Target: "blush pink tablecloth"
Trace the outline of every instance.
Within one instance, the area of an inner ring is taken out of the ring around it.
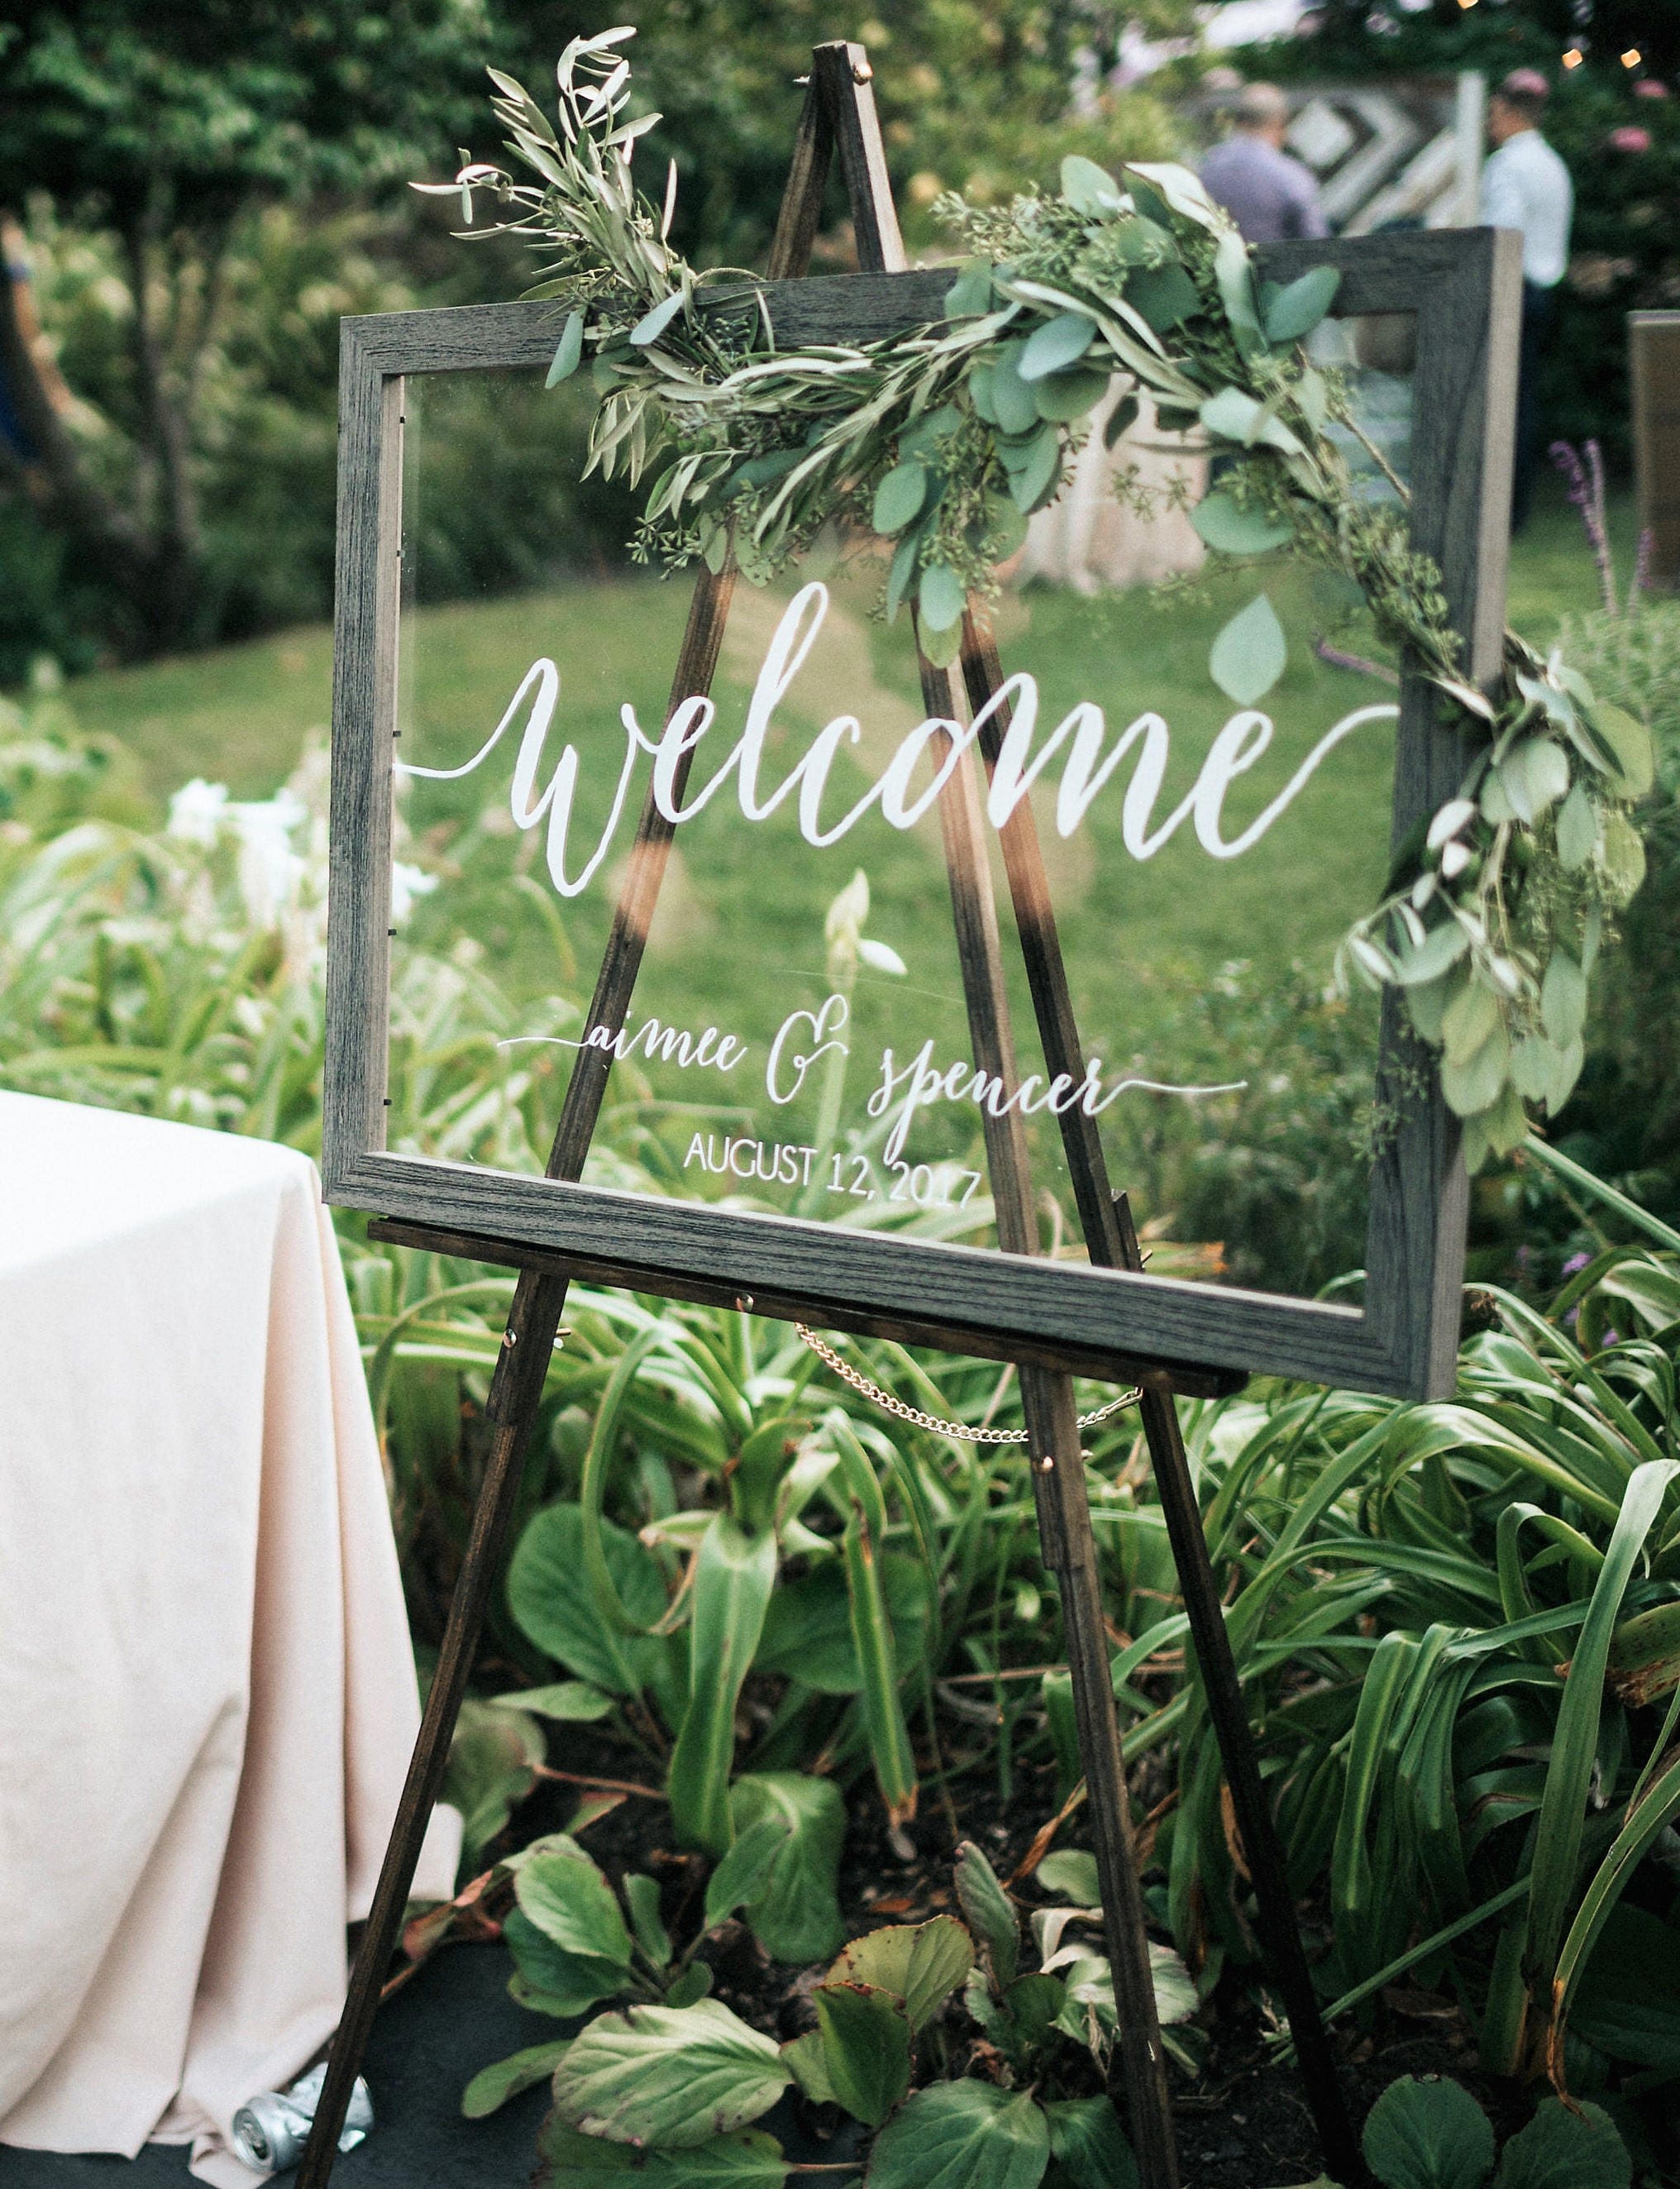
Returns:
[[[331,2033],[344,1997],[347,1924],[366,1912],[418,1722],[417,1693],[381,1468],[345,1285],[312,1164],[295,1151],[169,1123],[0,1093],[0,2144],[133,2155],[147,2139],[192,2143],[194,2173],[227,2189],[257,2180],[225,2147],[233,2112],[255,2092],[289,2080]],[[439,1809],[415,1890],[437,1898],[451,1890],[459,1819]]]

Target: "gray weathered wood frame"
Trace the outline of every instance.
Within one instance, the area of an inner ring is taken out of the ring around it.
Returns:
[[[1402,1396],[1440,1396],[1450,1389],[1458,1327],[1466,1191],[1457,1128],[1428,1067],[1425,1095],[1414,1091],[1423,1055],[1387,1007],[1376,1068],[1400,1121],[1373,1170],[1365,1305],[1355,1308],[914,1239],[883,1237],[775,1214],[750,1214],[386,1151],[384,1132],[388,1014],[390,848],[400,562],[403,389],[407,375],[546,365],[556,339],[553,307],[535,303],[348,318],[342,335],[331,849],[323,1172],[328,1199],[399,1218],[608,1263],[639,1287],[706,1280],[807,1303],[830,1324],[945,1341],[958,1329],[1089,1373],[1104,1361],[1270,1372]],[[1273,246],[1260,253],[1263,274],[1284,280],[1319,263],[1342,268],[1341,314],[1413,314],[1416,325],[1411,539],[1440,564],[1468,676],[1485,684],[1498,671],[1503,619],[1520,274],[1518,239],[1483,229]],[[763,283],[772,320],[783,342],[875,337],[938,318],[948,274],[931,271]],[[1400,694],[1393,824],[1396,841],[1457,789],[1464,760],[1457,738],[1440,730],[1428,687],[1407,675]]]

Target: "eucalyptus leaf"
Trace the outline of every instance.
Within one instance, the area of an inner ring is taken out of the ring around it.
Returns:
[[[1447,919],[1428,930],[1422,942],[1397,961],[1395,978],[1402,987],[1411,987],[1434,981],[1465,956],[1471,942],[1467,930],[1456,919]]]
[[[1037,412],[1043,418],[1064,424],[1079,418],[1101,400],[1109,386],[1110,376],[1106,370],[1076,369],[1060,372],[1032,382]]]
[[[1076,154],[1065,156],[1061,163],[1060,178],[1063,199],[1078,212],[1097,215],[1119,211],[1125,201],[1120,185],[1108,172],[1088,158]]]
[[[1276,684],[1287,665],[1287,648],[1283,630],[1268,596],[1263,593],[1228,622],[1216,636],[1209,658],[1209,672],[1217,686],[1240,706],[1252,706]]]
[[[1250,355],[1264,347],[1265,339],[1258,314],[1258,300],[1247,246],[1238,232],[1228,227],[1220,234],[1214,255],[1214,274],[1230,325],[1240,348]]]
[[[992,308],[993,266],[988,259],[973,258],[968,261],[946,294],[943,308],[947,320],[981,316]]]
[[[1229,492],[1216,490],[1208,495],[1191,513],[1191,523],[1208,546],[1230,555],[1260,555],[1284,544],[1292,537],[1292,527],[1270,517],[1253,504],[1239,502]]]
[[[1583,783],[1577,783],[1570,791],[1559,810],[1555,826],[1559,863],[1566,872],[1576,871],[1589,861],[1598,840],[1598,817],[1593,804]]]
[[[1541,1016],[1549,1038],[1562,1049],[1579,1038],[1584,1027],[1587,996],[1586,978],[1578,964],[1562,948],[1554,949],[1542,980],[1541,993]]]
[[[878,484],[874,499],[872,518],[874,531],[885,537],[897,535],[920,515],[926,502],[931,475],[924,464],[914,459],[900,463],[885,474]]]
[[[1097,336],[1096,322],[1081,313],[1063,313],[1041,324],[1027,339],[1016,366],[1021,378],[1030,382],[1059,372],[1084,356]]]
[[[1193,280],[1179,263],[1170,263],[1157,266],[1141,266],[1127,276],[1125,297],[1157,333],[1167,333],[1195,314],[1201,301]]]
[[[1302,339],[1321,322],[1336,297],[1342,279],[1340,269],[1321,266],[1312,269],[1280,290],[1269,303],[1264,316],[1264,331],[1268,342],[1277,347]]]
[[[1103,438],[1105,446],[1112,450],[1136,421],[1140,413],[1140,402],[1135,392],[1121,396],[1113,405],[1104,424]]]
[[[1010,491],[1015,510],[1024,516],[1029,514],[1047,499],[1060,477],[1061,457],[1060,442],[1053,427],[1047,427],[1032,444],[1027,461],[1010,474]]]
[[[966,596],[960,580],[947,565],[936,563],[925,565],[921,572],[918,602],[922,623],[931,631],[940,633],[959,625],[966,603]]]
[[[990,386],[990,399],[999,430],[1007,433],[1022,434],[1034,426],[1039,416],[1033,385],[1021,378],[1017,367],[1025,343],[1014,343],[1000,349],[994,361]]]

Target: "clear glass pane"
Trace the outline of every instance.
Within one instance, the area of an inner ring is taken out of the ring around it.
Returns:
[[[1387,864],[1394,744],[1392,670],[1343,587],[1281,557],[1210,575],[1185,512],[1208,489],[1206,458],[1142,419],[1110,452],[1094,432],[1072,488],[1034,523],[994,609],[1025,769],[1081,1037],[1083,1078],[1049,1082],[1016,941],[994,817],[985,826],[1044,1243],[1083,1255],[1055,1111],[1080,1103],[1098,1117],[1112,1184],[1128,1188],[1159,1272],[1307,1292],[1362,1259],[1377,1013],[1370,998],[1329,994],[1335,943],[1379,891]],[[987,1243],[993,1238],[979,1103],[1002,1094],[976,1086],[933,774],[944,745],[927,732],[908,617],[882,618],[883,543],[834,540],[768,590],[738,586],[636,993],[585,1177],[599,1184]],[[441,875],[399,922],[393,1014],[398,1086],[433,1091],[394,1110],[391,1145],[520,1168],[541,1167],[576,1055],[662,729],[693,583],[640,568],[628,553],[636,505],[614,485],[580,482],[588,391],[541,392],[539,375],[495,373],[417,378],[407,387],[398,854]],[[1377,492],[1392,493],[1365,440],[1404,477],[1411,398],[1405,325],[1334,330],[1363,438],[1349,440]],[[1210,676],[1214,642],[1239,614],[1248,619],[1227,683],[1256,676],[1281,631],[1287,658],[1276,681],[1244,705]]]

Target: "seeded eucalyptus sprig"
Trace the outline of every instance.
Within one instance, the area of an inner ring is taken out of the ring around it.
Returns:
[[[1652,780],[1651,740],[1632,717],[1598,701],[1580,675],[1507,633],[1503,675],[1492,697],[1466,682],[1439,569],[1409,547],[1403,508],[1360,497],[1331,426],[1350,424],[1344,391],[1300,347],[1333,303],[1340,275],[1316,268],[1285,287],[1258,281],[1248,247],[1192,174],[1174,165],[1128,166],[1121,180],[1077,156],[1063,161],[1059,195],[1021,195],[1007,208],[979,210],[949,195],[936,208],[964,251],[939,323],[874,344],[779,348],[754,277],[734,269],[693,269],[670,246],[676,167],[657,206],[632,180],[634,144],[659,117],[627,118],[631,88],[624,27],[569,44],[558,64],[557,127],[519,84],[495,71],[495,110],[534,184],[466,156],[454,183],[416,187],[461,195],[469,235],[514,233],[547,258],[529,294],[568,304],[549,376],[551,386],[588,366],[597,397],[587,468],[648,484],[632,551],[674,568],[698,557],[764,584],[831,525],[894,541],[883,602],[889,619],[911,603],[921,648],[938,664],[958,657],[965,602],[996,593],[995,567],[1021,543],[1027,518],[1057,496],[1100,410],[1112,447],[1148,397],[1164,430],[1198,432],[1225,466],[1191,520],[1211,551],[1246,564],[1287,546],[1356,584],[1381,631],[1435,687],[1443,721],[1465,732],[1474,757],[1461,791],[1400,853],[1382,902],[1343,941],[1338,972],[1401,991],[1415,1031],[1442,1052],[1442,1089],[1465,1125],[1471,1168],[1523,1139],[1529,1101],[1556,1115],[1580,1073],[1587,980],[1609,919],[1639,884],[1644,857],[1629,810]],[[1263,699],[1287,665],[1286,636],[1264,591],[1217,635],[1209,675],[1242,707]],[[491,195],[512,217],[471,229],[473,191]]]

